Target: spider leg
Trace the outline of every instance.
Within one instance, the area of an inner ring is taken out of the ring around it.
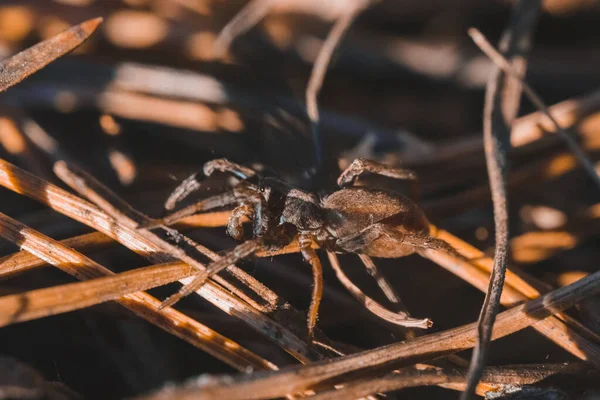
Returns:
[[[166,201],[164,207],[166,210],[170,210],[174,209],[177,204],[182,201],[186,198],[192,193],[200,188],[201,184],[197,179],[198,173],[194,173],[184,180],[175,188]]]
[[[139,225],[139,228],[147,229],[151,229],[161,225],[171,225],[186,217],[197,213],[238,203],[248,202],[256,204],[260,203],[264,203],[264,199],[256,187],[247,183],[240,183],[230,191],[217,195],[209,197],[198,202],[185,207],[162,218],[150,220],[144,224]],[[258,206],[254,208],[260,208]]]
[[[237,240],[242,240],[244,231],[243,230],[243,218],[247,217],[251,219],[254,213],[254,207],[250,204],[244,203],[234,209],[228,222],[226,231],[228,235]]]
[[[236,177],[245,180],[254,176],[256,173],[251,169],[232,162],[226,159],[216,159],[204,163],[203,170],[204,175],[208,177],[216,170],[222,172],[230,173]],[[170,211],[174,209],[178,203],[179,203],[201,187],[201,183],[198,179],[198,173],[194,173],[187,178],[174,190],[165,203],[165,209]]]
[[[408,180],[412,182],[411,188],[412,198],[416,200],[419,194],[418,187],[418,178],[415,172],[407,169],[395,168],[370,160],[362,158],[356,158],[340,175],[337,182],[340,187],[345,187],[352,186],[358,177],[364,173],[365,171],[374,174],[380,175],[399,180]]]
[[[242,180],[246,180],[255,176],[256,172],[251,169],[232,162],[224,158],[209,161],[204,164],[203,171],[206,177],[211,176],[216,169],[217,171],[229,173]]]
[[[192,281],[184,286],[175,294],[166,299],[159,307],[159,309],[172,306],[184,297],[201,288],[207,281],[211,277],[227,267],[236,263],[263,248],[263,243],[261,239],[253,239],[240,244],[227,252],[222,256],[208,265],[205,271],[193,278]]]
[[[341,268],[339,261],[335,253],[328,251],[327,253],[331,265],[338,279],[347,290],[372,313],[380,318],[393,324],[407,327],[427,329],[432,326],[432,321],[429,319],[418,319],[412,318],[407,312],[393,312],[387,309],[365,294],[346,276]]]
[[[461,258],[462,259],[466,259],[463,255],[457,252],[453,247],[443,240],[434,237],[421,235],[405,235],[400,240],[403,244],[407,244],[423,250],[431,249],[432,250],[441,250],[448,253]]]
[[[390,302],[397,305],[403,309],[406,308],[398,295],[381,271],[380,272],[373,260],[368,255],[362,254],[357,254],[366,268],[368,273],[373,277],[381,290]]]
[[[365,228],[357,233],[338,239],[335,244],[338,247],[350,253],[356,253],[363,248],[367,246],[387,231],[383,224],[377,223]]]
[[[366,171],[371,173],[402,180],[418,180],[417,176],[415,172],[411,170],[390,167],[383,164],[378,163],[374,161],[362,158],[357,158],[344,170],[338,178],[337,182],[339,186],[343,187],[352,185],[358,177]]]
[[[321,261],[315,251],[311,246],[312,240],[309,235],[300,235],[299,240],[300,247],[304,260],[310,264],[312,268],[314,284],[312,294],[312,298],[308,316],[308,335],[309,343],[312,343],[314,336],[314,331],[318,317],[318,313],[323,291],[323,277]]]
[[[190,205],[168,215],[162,218],[149,220],[145,223],[139,225],[138,228],[143,229],[151,229],[163,225],[171,225],[186,217],[202,211],[206,211],[237,203],[239,200],[235,195],[233,191],[229,191],[218,195],[212,196]]]

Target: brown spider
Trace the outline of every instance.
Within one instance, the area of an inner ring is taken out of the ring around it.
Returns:
[[[251,218],[253,238],[240,244],[209,265],[204,272],[196,276],[194,280],[164,302],[161,307],[171,306],[185,296],[200,288],[211,276],[260,250],[279,250],[297,238],[303,258],[313,267],[314,285],[308,319],[309,338],[312,339],[323,288],[321,262],[313,247],[313,242],[329,252],[359,254],[364,263],[367,257],[399,258],[424,249],[439,249],[455,253],[445,241],[430,236],[429,223],[421,208],[407,197],[396,193],[353,186],[355,179],[366,171],[396,179],[416,180],[416,176],[412,171],[390,167],[365,159],[356,159],[339,177],[337,183],[342,188],[319,200],[315,194],[304,191],[273,177],[260,178],[255,171],[223,159],[216,159],[206,163],[203,170],[205,176],[210,176],[215,170],[231,174],[240,180],[230,191],[207,198],[160,219],[139,227],[147,229],[161,225],[171,225],[182,218],[198,212],[228,206],[235,205],[227,226],[227,234],[238,240],[243,240],[243,217]],[[172,210],[176,204],[201,186],[194,174],[181,183],[170,196],[165,205],[168,210]],[[402,317],[394,323],[410,327],[426,328],[431,326],[431,321],[410,318],[408,314],[402,313]],[[250,183],[257,177],[258,184]]]

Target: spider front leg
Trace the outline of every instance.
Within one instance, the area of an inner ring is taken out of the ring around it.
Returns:
[[[209,211],[213,209],[246,202],[253,203],[264,203],[263,198],[258,189],[253,185],[243,182],[235,187],[230,191],[201,200],[198,202],[190,205],[159,219],[154,219],[139,225],[139,228],[147,229],[151,229],[161,225],[169,226],[179,221],[184,218],[200,212]]]
[[[340,187],[344,187],[352,185],[358,177],[366,171],[367,172],[401,180],[418,180],[417,176],[414,171],[406,169],[395,168],[366,159],[358,158],[353,161],[342,173],[339,177],[337,182]]]
[[[406,169],[395,168],[370,160],[362,158],[357,158],[344,170],[338,178],[337,182],[340,187],[352,186],[358,177],[365,172],[380,175],[399,180],[408,180],[412,182],[411,188],[413,200],[418,197],[418,179],[417,175],[414,171]]]
[[[318,317],[318,313],[323,291],[323,275],[321,262],[318,256],[312,247],[312,238],[307,234],[301,234],[299,238],[299,243],[301,252],[305,261],[309,263],[312,267],[314,284],[312,294],[310,308],[308,314],[308,342],[312,344],[314,337],[314,331]]]
[[[251,169],[232,162],[224,158],[222,159],[217,159],[206,162],[203,167],[203,172],[206,177],[210,176],[215,170],[229,173],[240,179],[245,180],[257,175],[255,171]],[[165,209],[170,211],[174,209],[178,203],[179,203],[201,187],[201,182],[197,179],[199,173],[194,173],[184,180],[171,194],[165,203]]]

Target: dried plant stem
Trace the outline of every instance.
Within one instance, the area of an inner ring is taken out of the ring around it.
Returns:
[[[106,234],[133,251],[157,263],[172,262],[173,257],[165,253],[163,249],[155,244],[137,231],[122,225],[96,207],[85,201],[12,165],[4,160],[0,160],[0,185],[9,189],[37,200],[57,211]],[[200,289],[201,296],[228,314],[237,317],[253,328],[278,344],[301,361],[307,361],[314,353],[309,351],[307,344],[278,323],[272,320],[236,297],[211,280]]]
[[[509,235],[508,230],[508,211],[506,181],[508,154],[510,147],[510,127],[516,116],[521,95],[520,80],[509,79],[499,70],[495,70],[487,85],[484,109],[484,148],[493,204],[495,227],[495,245],[494,264],[485,298],[478,321],[478,341],[473,352],[467,378],[467,386],[460,399],[467,400],[473,397],[487,359],[487,353],[491,340],[493,327],[499,308],[508,262]],[[519,67],[516,77],[523,76],[526,64],[526,56],[530,49],[532,32],[536,24],[541,4],[539,0],[520,0],[514,5],[511,20],[501,38],[501,48]]]
[[[249,30],[268,14],[275,2],[274,0],[252,0],[223,28],[214,44],[215,49],[215,53],[221,56],[227,51],[236,37]]]
[[[339,17],[327,37],[316,59],[307,85],[306,94],[306,101],[307,113],[311,122],[311,127],[316,154],[318,168],[321,168],[325,162],[323,159],[325,152],[323,148],[323,141],[319,133],[319,114],[317,98],[323,83],[324,79],[326,73],[335,49],[355,19],[363,10],[367,4],[362,4],[358,3],[349,7],[349,9]]]
[[[20,251],[0,258],[0,278],[5,278],[43,266],[48,265],[45,261],[25,251]],[[113,243],[115,243],[113,239],[99,232],[93,232],[60,241],[61,245],[81,251],[88,251],[98,249]]]
[[[481,32],[474,28],[469,28],[469,34],[473,40],[484,53],[505,73],[510,76],[520,80],[525,94],[539,111],[543,113],[552,123],[556,131],[575,156],[584,169],[592,179],[598,188],[600,188],[600,178],[592,162],[589,158],[583,151],[576,141],[558,122],[552,115],[540,96],[524,81],[523,77],[514,70],[510,64],[489,42]]]
[[[234,378],[229,377],[202,386],[189,384],[182,394],[199,396],[203,393],[219,395],[223,398],[233,398],[240,393],[244,393],[246,399],[257,399],[279,397],[289,394],[301,392],[323,382],[328,382],[329,388],[333,383],[333,379],[354,371],[400,362],[404,359],[411,364],[457,352],[473,347],[477,340],[477,323],[472,323],[463,326],[362,352],[331,361],[313,363],[306,366],[292,367],[276,372],[249,377],[241,376]],[[534,300],[498,314],[492,337],[494,340],[506,336],[530,326],[535,325],[554,313],[574,305],[583,299],[600,292],[600,272],[596,272],[572,284],[556,290]],[[159,393],[146,399],[155,399],[172,398],[173,393],[166,390],[163,394]]]
[[[47,265],[44,261],[26,252],[22,251],[9,255],[0,258],[0,279],[6,278],[42,266]],[[90,251],[100,249],[111,244],[116,243],[114,239],[100,232],[93,232],[66,239],[60,242],[62,244],[80,251]],[[225,226],[231,213],[228,211],[200,214],[188,217],[176,224],[175,228],[179,227],[183,229],[187,229],[201,227],[216,227]]]
[[[73,283],[55,286],[50,288],[38,289],[17,294],[0,297],[0,326],[4,326],[72,311],[84,308],[111,300],[115,300],[127,295],[167,284],[189,276],[193,273],[189,266],[182,262],[174,262],[146,267],[93,279],[83,282]]]
[[[170,333],[187,341],[241,371],[257,368],[262,369],[277,369],[276,366],[198,322],[171,308],[157,311],[160,301],[143,292],[139,292],[123,296],[118,302],[136,314]],[[0,236],[16,244],[23,249],[64,271],[80,280],[87,280],[113,274],[110,270],[81,254],[1,213],[0,214]],[[26,312],[28,305],[23,297],[19,301],[19,307],[16,311],[16,315]]]

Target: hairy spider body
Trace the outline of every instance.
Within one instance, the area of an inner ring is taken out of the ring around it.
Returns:
[[[320,199],[315,194],[299,189],[273,177],[259,178],[255,171],[223,159],[206,162],[203,173],[208,176],[217,171],[229,173],[240,180],[230,191],[210,197],[175,212],[160,220],[155,221],[154,225],[169,225],[186,216],[199,212],[227,206],[234,207],[227,226],[227,234],[238,240],[244,240],[243,220],[248,217],[252,222],[252,238],[229,250],[220,258],[212,263],[190,283],[164,302],[163,306],[171,305],[200,287],[214,274],[260,250],[279,250],[297,238],[304,259],[312,266],[314,279],[313,296],[308,319],[308,328],[311,339],[315,327],[322,290],[322,269],[320,261],[313,247],[313,242],[330,253],[356,253],[370,270],[376,269],[369,257],[398,258],[417,252],[422,249],[440,249],[452,252],[452,248],[443,241],[430,236],[429,223],[422,209],[411,199],[401,194],[353,186],[355,179],[366,171],[397,179],[416,180],[415,174],[407,170],[392,168],[364,159],[356,159],[340,176],[337,183],[342,188]],[[194,175],[182,182],[166,202],[166,208],[171,209],[181,200],[201,186]],[[400,325],[424,328],[431,326],[431,321],[413,319],[405,312],[393,313],[386,310],[378,316]],[[367,306],[375,302],[361,294],[361,299]],[[152,228],[148,225],[142,228]]]
[[[329,227],[332,235],[337,239],[336,244],[332,250],[353,253],[359,253],[374,257],[387,258],[397,258],[409,255],[416,251],[415,246],[410,244],[406,245],[399,242],[398,238],[409,236],[429,237],[429,223],[423,211],[409,198],[400,194],[361,188],[348,188],[334,192],[323,199],[322,204],[325,216],[325,225]],[[358,234],[372,228],[373,233],[367,236]],[[357,237],[360,239],[350,240]],[[373,229],[374,224],[377,228]]]

